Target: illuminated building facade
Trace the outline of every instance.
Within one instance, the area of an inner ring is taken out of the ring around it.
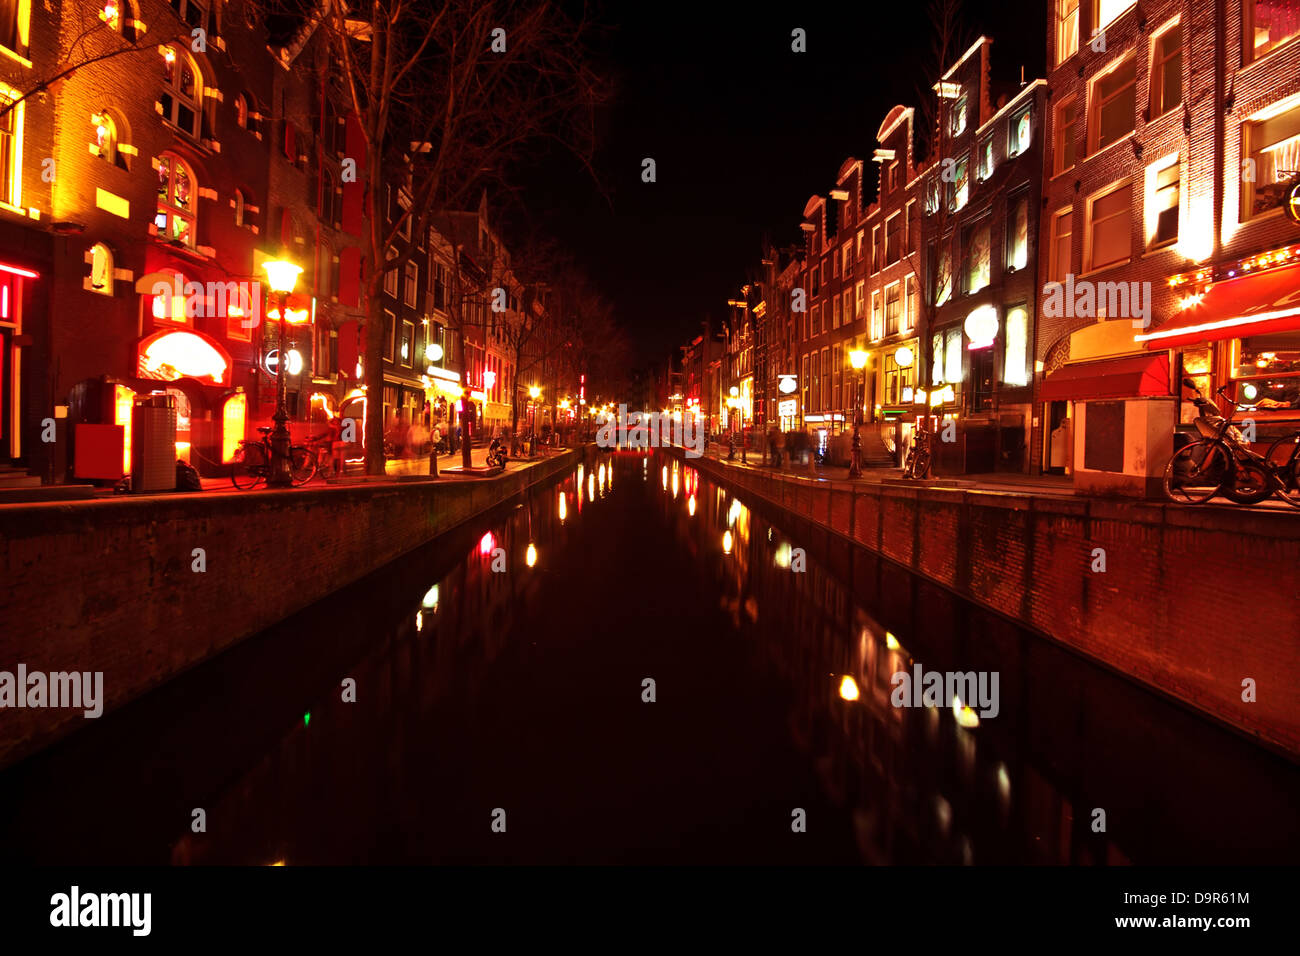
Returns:
[[[1071,472],[1076,488],[1155,495],[1177,431],[1186,429],[1195,411],[1179,381],[1190,376],[1205,395],[1228,383],[1241,401],[1267,400],[1252,413],[1264,442],[1300,410],[1300,304],[1294,303],[1300,226],[1286,209],[1300,170],[1300,16],[1294,3],[1250,0],[1220,4],[1053,0],[1048,15],[1049,110],[1046,118],[1040,316],[1035,359],[1045,374],[1039,387],[1032,459],[1043,470]],[[1109,291],[1087,304],[1088,283],[1128,289],[1130,302]],[[1075,289],[1062,310],[1046,309],[1049,297],[1063,290],[1070,275]]]
[[[908,383],[917,390],[902,397],[932,409],[938,440],[933,443],[934,469],[941,473],[1028,472],[1027,440],[1031,427],[1031,349],[1039,296],[1036,260],[1043,154],[1044,81],[998,83],[990,79],[991,40],[980,37],[944,75],[935,90],[939,110],[936,158],[920,181],[923,213],[921,224],[927,311],[924,335],[906,345],[905,356],[923,372]],[[899,362],[884,358],[887,375]]]

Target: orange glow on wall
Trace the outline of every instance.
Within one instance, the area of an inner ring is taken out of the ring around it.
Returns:
[[[240,391],[229,397],[223,406],[222,417],[222,463],[231,463],[238,448],[238,444],[245,436],[247,412],[247,395]]]
[[[138,373],[141,377],[166,381],[174,381],[183,377],[191,377],[207,382],[223,385],[229,385],[232,363],[228,354],[220,344],[203,334],[191,331],[163,330],[144,338],[138,345]]]
[[[123,474],[129,474],[131,470],[131,443],[132,439],[131,424],[132,412],[135,394],[129,387],[122,385],[114,385],[114,423],[124,428],[123,452]]]

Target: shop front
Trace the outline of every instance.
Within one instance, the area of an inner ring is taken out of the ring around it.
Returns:
[[[1251,420],[1256,444],[1263,446],[1300,425],[1300,245],[1249,258],[1217,272],[1219,279],[1211,282],[1205,272],[1176,277],[1170,283],[1186,290],[1180,309],[1161,324],[1134,337],[1151,352],[1167,352],[1177,374],[1176,381],[1190,379],[1203,397],[1219,400],[1215,392],[1227,385],[1225,396],[1250,410],[1237,416]],[[1189,391],[1184,392],[1177,421],[1180,430],[1189,431],[1197,412]],[[1221,400],[1223,412],[1231,407]]]

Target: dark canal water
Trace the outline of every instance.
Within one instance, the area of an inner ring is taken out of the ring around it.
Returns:
[[[799,521],[769,515],[666,458],[610,455],[380,571],[0,775],[0,857],[8,862],[257,864],[537,862],[1030,863],[1294,862],[1300,858],[1300,773],[1295,766],[1111,674]],[[926,671],[997,671],[1000,711],[972,726],[971,713],[948,706],[894,707],[890,675],[920,663]],[[191,830],[194,808],[204,809],[206,833]],[[341,699],[347,678],[355,680],[355,703]],[[1092,829],[1097,809],[1105,813],[1105,833]]]

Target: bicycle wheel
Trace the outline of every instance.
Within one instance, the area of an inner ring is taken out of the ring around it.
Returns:
[[[1267,467],[1259,463],[1247,460],[1234,462],[1234,467],[1223,489],[1224,495],[1236,503],[1249,505],[1256,504],[1270,497],[1274,490],[1273,480]]]
[[[1164,487],[1167,498],[1173,502],[1183,504],[1200,504],[1209,500],[1219,493],[1224,483],[1231,480],[1233,463],[1228,448],[1219,442],[1210,440],[1200,440],[1185,446],[1173,455],[1165,470]]]
[[[231,476],[233,485],[240,490],[248,490],[265,481],[268,473],[267,462],[264,448],[260,443],[244,442],[238,447],[231,465]]]
[[[292,484],[296,486],[302,485],[308,482],[315,476],[317,469],[317,463],[314,453],[305,446],[292,446],[290,450],[290,471]]]
[[[1273,466],[1282,485],[1280,496],[1295,507],[1300,507],[1300,431],[1277,440],[1269,447],[1266,457]]]

